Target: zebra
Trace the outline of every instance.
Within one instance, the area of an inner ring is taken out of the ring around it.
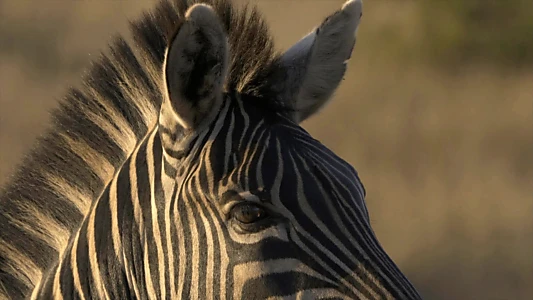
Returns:
[[[236,7],[228,0],[162,0],[156,7],[131,24],[134,42],[117,37],[84,78],[82,87],[70,89],[54,115],[53,124],[0,194],[0,298],[155,299],[311,299],[318,298],[361,299],[420,299],[420,295],[382,248],[372,230],[364,199],[366,192],[355,169],[310,135],[299,124],[322,109],[342,80],[356,40],[355,34],[362,15],[362,0],[350,0],[287,51],[278,54],[263,17],[254,6]]]

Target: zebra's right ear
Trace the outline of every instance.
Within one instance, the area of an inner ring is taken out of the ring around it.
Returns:
[[[167,51],[164,64],[164,74],[166,93],[162,105],[159,120],[160,132],[166,132],[175,137],[181,136],[185,133],[197,130],[204,124],[209,124],[221,106],[222,98],[222,91],[228,67],[228,45],[226,33],[215,12],[209,5],[197,4],[187,10],[183,22],[170,42]]]

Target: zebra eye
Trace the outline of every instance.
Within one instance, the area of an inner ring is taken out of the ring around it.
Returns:
[[[258,221],[263,219],[267,216],[267,212],[260,206],[253,204],[247,203],[237,205],[231,210],[231,214],[233,218],[240,222],[244,224],[250,224]]]

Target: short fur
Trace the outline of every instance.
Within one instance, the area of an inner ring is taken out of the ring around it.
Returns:
[[[278,91],[295,111],[292,117],[298,123],[316,113],[328,102],[344,76],[346,69],[346,62],[351,56],[356,40],[355,33],[362,15],[362,1],[351,0],[345,3],[341,9],[329,17],[317,28],[284,53],[281,59],[283,68],[289,70],[287,75],[289,79],[278,85],[282,89]]]
[[[178,0],[171,2],[164,0],[153,10],[130,24],[135,44],[129,44],[119,35],[111,45],[110,51],[94,63],[85,77],[81,89],[74,88],[69,91],[54,114],[52,127],[42,138],[20,166],[18,171],[3,189],[0,197],[0,298],[19,298],[26,294],[37,284],[42,274],[56,263],[70,236],[79,226],[94,199],[98,198],[104,188],[149,130],[155,125],[162,99],[162,66],[167,43],[189,7],[196,2],[207,3],[213,7],[227,32],[231,49],[226,88],[259,97],[265,89],[266,79],[275,70],[280,56],[274,53],[272,39],[260,14],[254,9],[244,8],[240,10],[234,9],[228,0],[208,0],[194,1]],[[271,107],[276,107],[275,103],[264,103]]]

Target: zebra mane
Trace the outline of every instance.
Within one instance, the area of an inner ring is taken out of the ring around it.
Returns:
[[[4,286],[16,290],[26,290],[23,286],[17,287],[15,279],[23,281],[26,288],[30,288],[39,282],[40,274],[53,264],[67,244],[72,232],[78,228],[89,209],[93,200],[97,199],[116,172],[156,123],[162,98],[162,67],[168,39],[180,22],[188,7],[197,2],[207,3],[214,8],[227,32],[231,51],[230,64],[226,89],[254,95],[260,92],[262,83],[280,56],[274,53],[273,40],[262,17],[255,8],[245,7],[238,9],[232,6],[229,0],[163,0],[151,11],[130,24],[134,43],[128,43],[121,35],[113,41],[108,52],[94,62],[85,76],[81,88],[71,88],[53,115],[51,128],[38,142],[0,193],[0,296]]]

